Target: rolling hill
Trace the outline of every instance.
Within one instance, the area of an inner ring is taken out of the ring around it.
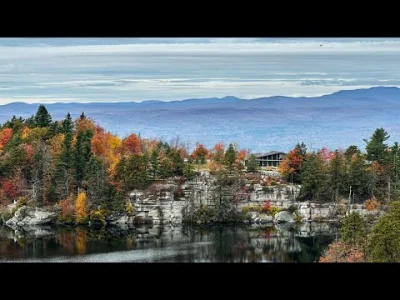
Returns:
[[[316,150],[325,146],[329,148],[345,148],[352,144],[364,148],[363,138],[369,138],[377,127],[383,127],[391,136],[389,143],[400,140],[400,89],[396,87],[374,87],[369,89],[347,90],[319,97],[301,97],[297,98],[280,96],[252,99],[242,99],[231,96],[220,98],[192,99],[168,102],[158,101],[103,103],[63,103],[45,104],[53,119],[63,119],[68,111],[74,119],[83,111],[103,127],[123,137],[130,133],[140,133],[142,137],[160,137],[167,141],[178,136],[181,141],[188,142],[192,148],[198,140],[209,148],[219,141],[236,142],[242,148],[250,149],[254,152],[262,152],[272,150],[288,151],[294,147],[296,143],[304,141],[309,149]],[[0,106],[0,122],[3,123],[14,115],[26,118],[35,113],[39,105],[16,102]]]

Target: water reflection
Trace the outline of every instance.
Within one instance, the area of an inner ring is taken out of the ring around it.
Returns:
[[[5,261],[97,262],[313,262],[317,261],[322,252],[335,237],[337,229],[331,224],[304,224],[299,227],[293,227],[288,224],[271,227],[247,226],[211,226],[207,227],[189,226],[172,227],[168,226],[142,226],[135,228],[109,227],[98,229],[89,229],[84,227],[72,228],[64,227],[46,228],[46,234],[43,234],[43,228],[15,231],[5,227],[0,227],[0,260]]]

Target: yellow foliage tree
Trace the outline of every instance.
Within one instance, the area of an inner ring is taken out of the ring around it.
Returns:
[[[21,136],[23,140],[27,139],[29,135],[31,130],[30,129],[29,127],[26,127],[23,129],[22,136]]]
[[[64,138],[64,134],[60,133],[59,133],[51,139],[49,141],[50,146],[53,157],[58,157],[60,154],[62,149]]]
[[[86,195],[85,191],[82,191],[81,193],[80,191],[76,200],[75,206],[76,214],[76,219],[77,223],[83,223],[87,221],[88,217],[87,207],[86,200]]]

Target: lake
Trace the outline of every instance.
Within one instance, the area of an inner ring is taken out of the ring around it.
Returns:
[[[13,230],[4,226],[0,226],[0,262],[7,262],[269,262],[273,263],[286,262],[317,262],[324,249],[336,238],[337,228],[334,224],[322,223],[305,223],[298,226],[287,224],[278,224],[274,226],[234,225],[193,226],[185,225],[176,227],[168,226],[153,226],[143,225],[133,228],[113,226],[100,229],[92,229],[85,227],[40,227],[29,230]]]

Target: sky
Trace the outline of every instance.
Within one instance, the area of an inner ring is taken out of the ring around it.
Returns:
[[[160,100],[164,101],[216,97],[234,96],[246,99],[273,96],[318,96],[346,89],[367,88],[373,86],[400,86],[400,38],[394,38],[192,38],[0,38],[0,104],[15,102],[40,103],[71,102],[139,102],[147,100]]]

